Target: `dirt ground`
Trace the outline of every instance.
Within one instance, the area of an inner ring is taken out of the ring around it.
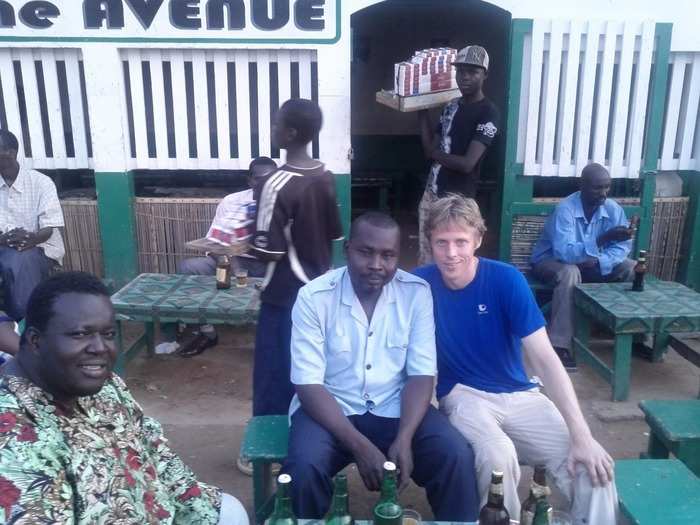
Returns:
[[[173,447],[191,467],[201,480],[221,487],[241,500],[252,516],[252,480],[238,471],[235,464],[245,425],[251,414],[252,368],[254,332],[252,328],[225,328],[219,330],[220,344],[199,356],[189,359],[172,356],[140,357],[131,362],[127,369],[127,383],[147,414],[160,420]],[[636,458],[646,447],[648,429],[636,405],[639,400],[657,398],[691,398],[697,396],[700,377],[698,370],[670,349],[662,363],[653,363],[634,357],[630,400],[623,403],[610,403],[610,387],[584,364],[571,375],[586,418],[595,436],[615,458]],[[356,519],[368,518],[378,495],[366,491],[352,465],[347,469],[350,478],[351,508]],[[426,520],[432,516],[423,491],[412,484],[401,496],[402,504],[416,508]],[[604,359],[611,356],[611,343],[600,339],[595,343]],[[524,467],[520,489],[524,498],[532,471]],[[562,500],[555,493],[555,506]]]

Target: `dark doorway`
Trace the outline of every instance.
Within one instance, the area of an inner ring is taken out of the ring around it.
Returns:
[[[489,51],[491,65],[484,92],[501,110],[501,130],[505,119],[508,45],[511,19],[510,13],[480,0],[387,0],[354,13],[351,18],[353,42],[351,88],[351,129],[354,158],[352,163],[353,193],[352,209],[357,212],[384,204],[402,224],[404,235],[404,267],[415,263],[417,252],[417,206],[424,188],[429,166],[422,153],[416,114],[399,113],[375,102],[375,93],[381,89],[393,89],[394,64],[411,57],[416,50],[434,47],[451,47],[459,49],[469,44],[480,44]],[[495,147],[490,148],[482,170],[482,179],[478,199],[493,236],[497,233],[496,224],[499,216],[498,193],[503,175],[504,135],[500,135]],[[488,237],[481,251],[486,256],[495,255],[496,241]],[[432,115],[433,122],[437,122],[441,110],[435,109]]]

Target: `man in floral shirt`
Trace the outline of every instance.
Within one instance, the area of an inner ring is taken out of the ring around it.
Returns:
[[[27,328],[21,339],[19,353],[0,370],[0,523],[27,524],[90,523],[128,524],[249,525],[247,516],[239,501],[215,488],[199,483],[189,468],[170,450],[159,423],[145,416],[121,380],[111,373],[117,354],[114,338],[114,313],[107,290],[97,278],[87,274],[65,272],[44,281],[32,292],[27,309]]]

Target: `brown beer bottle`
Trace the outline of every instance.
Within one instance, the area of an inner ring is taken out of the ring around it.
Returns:
[[[217,258],[216,273],[216,285],[217,289],[226,289],[230,288],[231,284],[231,277],[230,262],[228,256],[223,255]]]
[[[547,525],[551,524],[552,514],[553,510],[547,499],[550,492],[546,478],[546,468],[542,465],[535,466],[533,479],[531,483],[529,496],[522,504],[521,508],[520,525]]]
[[[647,252],[644,250],[640,250],[636,265],[634,269],[634,279],[632,289],[634,291],[640,292],[644,290],[644,277],[647,270]]]
[[[479,515],[478,525],[510,525],[510,517],[508,511],[504,508],[503,472],[493,470],[487,503],[482,508]]]

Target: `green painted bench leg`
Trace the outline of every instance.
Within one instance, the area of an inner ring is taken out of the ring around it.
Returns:
[[[586,315],[577,308],[575,311],[575,337],[578,343],[572,345],[573,352],[575,357],[580,358],[580,355],[577,355],[579,349],[577,345],[581,345],[581,350],[588,349],[590,328],[590,321]],[[551,303],[547,305],[551,307]]]
[[[272,493],[271,488],[271,463],[265,462],[253,461],[253,495],[256,523],[263,523],[269,514],[268,509],[268,504]]]
[[[680,443],[678,447],[677,456],[696,476],[700,477],[700,443],[697,439],[692,441],[684,441]]]
[[[651,358],[651,362],[660,362],[663,358],[663,356],[669,344],[670,334],[662,332],[657,334],[654,338],[653,349]]]
[[[623,401],[628,398],[631,375],[631,357],[633,334],[618,334],[615,339],[614,354],[614,364],[612,381],[613,383],[613,401]]]
[[[667,459],[669,456],[669,452],[664,444],[653,431],[651,431],[649,437],[648,445],[646,454],[644,459]]]
[[[631,377],[631,357],[633,334],[617,334],[615,339],[612,376],[613,396],[613,401],[623,401],[627,399],[629,394],[629,388]]]
[[[122,321],[116,321],[116,332],[115,336],[118,353],[117,359],[114,368],[113,372],[121,377],[124,377],[124,371],[126,363],[126,350],[123,346]]]
[[[155,324],[152,322],[145,322],[145,339],[146,349],[148,357],[153,357],[155,354],[155,339],[154,335],[155,331]]]

